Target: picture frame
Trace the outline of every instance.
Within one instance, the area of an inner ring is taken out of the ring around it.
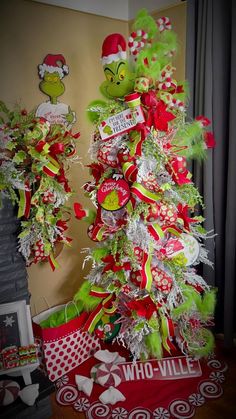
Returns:
[[[0,304],[0,354],[8,348],[13,346],[20,347],[26,347],[34,344],[34,339],[32,327],[32,323],[30,310],[30,306],[26,304],[25,300],[8,303]],[[38,361],[32,364],[5,369],[0,369],[0,375],[4,374],[13,376],[22,375],[26,385],[31,384],[31,378],[30,374],[34,369],[38,367],[39,363]]]
[[[26,305],[26,301],[22,300],[22,301],[11,302],[11,303],[0,304],[0,351],[6,347],[13,345],[20,346],[26,346],[34,342],[30,312],[30,309],[28,305]]]

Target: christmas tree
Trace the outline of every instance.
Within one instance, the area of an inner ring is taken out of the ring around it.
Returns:
[[[74,298],[89,314],[84,329],[108,341],[118,341],[130,351],[134,359],[157,358],[180,351],[184,354],[197,357],[207,356],[214,348],[214,336],[207,327],[211,326],[215,302],[215,290],[210,288],[197,270],[197,265],[202,262],[211,265],[203,241],[209,235],[202,226],[203,218],[195,210],[203,205],[202,198],[194,184],[186,163],[192,159],[204,159],[207,154],[207,149],[214,146],[214,136],[209,130],[210,121],[206,117],[200,116],[194,120],[186,122],[187,83],[175,81],[173,62],[177,48],[177,40],[168,18],[164,17],[156,22],[145,10],[141,10],[136,17],[128,44],[130,55],[128,60],[124,36],[112,33],[104,41],[102,48],[102,62],[106,79],[99,88],[108,101],[97,100],[89,105],[88,116],[95,126],[91,148],[92,161],[90,168],[93,179],[83,187],[95,206],[95,211],[83,209],[79,203],[75,203],[75,213],[78,219],[89,221],[88,236],[97,243],[95,248],[88,250],[87,260],[92,260],[92,269]]]

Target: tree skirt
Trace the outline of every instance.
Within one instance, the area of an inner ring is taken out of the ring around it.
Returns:
[[[119,363],[114,368],[109,364],[105,364],[95,358],[91,358],[55,382],[57,389],[56,396],[57,402],[62,405],[72,405],[75,410],[84,413],[88,419],[104,418],[109,419],[170,419],[175,418],[182,419],[193,418],[197,408],[209,400],[218,398],[224,393],[221,385],[225,379],[224,374],[228,366],[222,361],[213,356],[203,361],[195,361],[182,356],[176,356],[171,358],[164,358],[160,361],[154,360],[136,363],[126,362]],[[77,374],[87,377],[91,377],[91,372],[97,371],[99,365],[101,384],[94,383],[92,392],[89,397],[82,391],[78,390],[75,380]],[[114,404],[104,404],[98,399],[108,388],[110,384],[125,397],[125,401],[121,401]]]

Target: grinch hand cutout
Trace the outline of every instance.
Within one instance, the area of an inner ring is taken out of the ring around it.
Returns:
[[[69,105],[62,103],[58,101],[58,97],[64,93],[65,89],[64,82],[63,84],[62,80],[69,72],[68,66],[66,65],[64,56],[60,54],[49,54],[44,58],[44,62],[38,66],[39,76],[42,80],[39,85],[41,91],[50,97],[50,101],[44,102],[40,104],[36,111],[36,116],[44,118],[52,124],[58,124],[63,125],[69,130],[76,121],[76,116],[74,111],[72,111]]]

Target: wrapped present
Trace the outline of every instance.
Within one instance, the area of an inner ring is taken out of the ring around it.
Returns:
[[[21,356],[23,355],[36,354],[36,346],[35,344],[31,344],[27,346],[20,346],[18,349],[19,355]]]
[[[20,361],[19,358],[15,358],[13,359],[5,359],[4,362],[4,369],[9,369],[17,367],[20,365]]]
[[[18,354],[18,349],[16,345],[11,345],[13,346],[5,347],[2,351],[2,356],[4,359],[15,354]]]

